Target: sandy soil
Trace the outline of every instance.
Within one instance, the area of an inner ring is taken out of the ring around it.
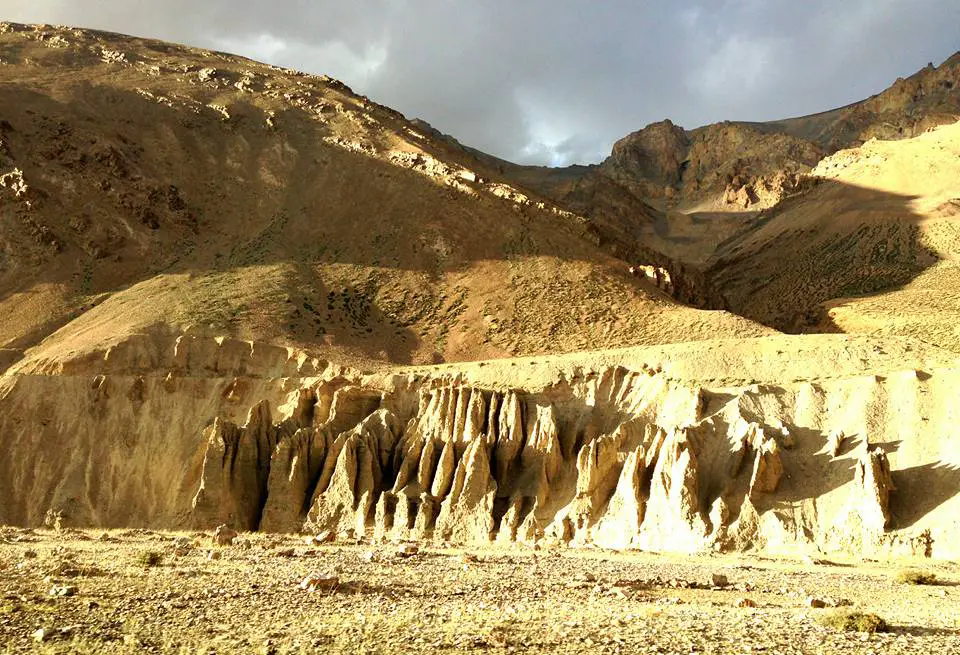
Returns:
[[[938,585],[914,586],[895,581],[900,565],[859,562],[795,561],[725,556],[682,558],[606,551],[460,550],[422,548],[413,556],[401,556],[398,544],[327,544],[308,547],[301,538],[243,533],[231,546],[214,546],[209,534],[174,534],[140,530],[123,532],[31,531],[4,529],[0,534],[0,568],[4,581],[0,605],[0,639],[8,652],[291,652],[432,653],[437,652],[770,653],[960,653],[960,617],[956,613],[960,568],[955,564],[921,565],[938,576]],[[878,614],[890,624],[887,632],[872,634],[839,631],[820,624],[821,617],[838,610],[809,608],[810,597]],[[330,590],[305,591],[299,583],[312,573],[337,575],[340,583]],[[152,567],[141,562],[151,552],[163,557]],[[713,575],[726,576],[729,585],[713,586]],[[39,628],[50,632],[42,642],[35,634]],[[70,596],[51,595],[57,589],[68,588]]]

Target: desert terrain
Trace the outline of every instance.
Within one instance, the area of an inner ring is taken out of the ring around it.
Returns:
[[[506,652],[687,653],[863,653],[958,652],[956,608],[960,571],[955,564],[923,562],[921,568],[903,569],[889,563],[836,560],[779,560],[739,555],[704,555],[695,558],[589,550],[524,550],[399,547],[395,545],[343,544],[305,545],[301,538],[257,533],[237,538],[230,546],[215,546],[210,534],[160,533],[147,530],[109,531],[7,531],[0,545],[0,564],[7,582],[0,603],[0,636],[9,652],[246,652],[269,653],[334,652],[369,653]],[[853,615],[866,607],[889,624],[881,631],[846,631],[837,627],[837,618]],[[914,585],[897,578],[905,571],[935,576],[935,584]]]
[[[551,169],[501,161],[354,92],[342,82],[187,46],[71,27],[0,23],[0,527],[0,638],[9,652],[436,652],[959,652],[960,440],[956,435],[960,358],[956,259],[960,196],[960,54],[916,73],[863,102],[815,115],[765,123],[726,122],[688,130],[664,120],[625,136],[601,165]]]

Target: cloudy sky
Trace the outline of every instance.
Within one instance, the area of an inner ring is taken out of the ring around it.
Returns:
[[[0,20],[71,24],[159,38],[238,53],[266,62],[334,76],[379,102],[426,121],[470,145],[514,161],[555,164],[596,162],[605,156],[616,139],[663,117],[689,128],[724,119],[763,120],[813,113],[861,99],[930,63],[938,64],[960,48],[960,0],[547,0],[239,0],[0,0]]]

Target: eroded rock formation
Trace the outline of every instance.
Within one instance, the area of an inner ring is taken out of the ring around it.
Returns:
[[[541,543],[683,552],[755,549],[788,553],[810,549],[887,553],[949,553],[956,528],[919,512],[949,513],[951,466],[929,459],[935,448],[949,462],[951,425],[940,420],[929,427],[932,441],[904,444],[894,456],[875,445],[902,433],[911,416],[885,399],[913,397],[917,413],[953,391],[956,376],[951,370],[918,377],[914,367],[900,373],[773,386],[751,384],[711,389],[671,372],[671,365],[564,365],[554,369],[510,362],[365,375],[310,360],[291,350],[259,362],[264,371],[310,370],[309,376],[261,378],[231,375],[239,369],[251,373],[257,349],[226,341],[206,343],[178,341],[167,351],[133,340],[114,348],[84,375],[61,373],[81,365],[60,366],[56,375],[9,373],[0,377],[0,426],[6,436],[0,491],[0,521],[33,526],[53,511],[65,525],[141,525],[200,528],[226,524],[237,529],[338,534],[355,538],[470,543]],[[936,469],[935,501],[914,502],[932,463]],[[55,434],[68,441],[70,457],[59,458],[42,447]],[[860,447],[837,449],[839,433]],[[137,364],[172,368],[146,375]],[[60,431],[69,415],[70,433]]]

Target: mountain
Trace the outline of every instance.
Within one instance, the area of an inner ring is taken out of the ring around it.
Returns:
[[[667,342],[683,339],[764,334],[769,330],[731,315],[690,309],[627,270],[636,260],[600,247],[591,221],[516,186],[394,112],[356,94],[339,81],[278,69],[234,56],[100,32],[5,24],[0,31],[0,144],[0,307],[5,315],[0,337],[8,362],[33,347],[32,357],[53,360],[111,344],[125,335],[149,331],[174,335],[182,332],[288,344],[361,365],[447,361]]]
[[[555,170],[512,165],[471,149],[325,78],[279,69],[231,55],[91,30],[1,23],[0,28],[0,495],[0,524],[52,527],[135,527],[327,533],[342,540],[420,540],[436,543],[595,547],[671,552],[760,551],[771,554],[957,558],[960,541],[960,457],[954,409],[960,367],[953,323],[960,124],[925,129],[950,117],[956,58],[864,103],[814,117],[767,124],[725,123],[689,132],[665,121],[623,139],[603,165]],[[898,141],[861,140],[880,131]]]
[[[947,318],[960,309],[950,292],[956,249],[954,233],[960,202],[960,122],[902,141],[870,141],[857,148],[841,151],[820,161],[807,180],[807,189],[758,216],[752,226],[723,243],[707,262],[706,273],[723,292],[730,306],[744,315],[787,331],[833,331],[908,334],[959,352],[960,346]],[[857,319],[854,307],[861,307],[864,317]],[[826,311],[823,304],[843,306]]]
[[[934,127],[960,121],[960,52],[935,67],[930,65],[872,97],[841,108],[802,117],[765,122],[726,121],[686,131],[669,120],[654,123],[615,142],[610,156],[599,165],[556,168],[514,165],[461,145],[448,136],[444,138],[463,152],[503,173],[507,178],[591,219],[602,239],[613,252],[646,261],[658,259],[698,280],[704,306],[728,308],[727,301],[714,280],[699,274],[721,243],[753,229],[757,214],[808,188],[807,176],[823,158],[842,149],[855,148],[872,139],[895,140],[915,137]],[[784,329],[784,321],[766,323]]]

